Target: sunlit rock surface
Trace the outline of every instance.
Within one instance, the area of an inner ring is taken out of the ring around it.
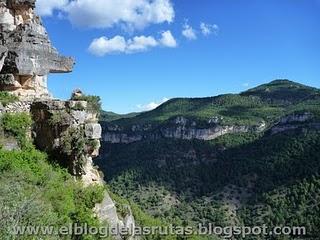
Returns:
[[[34,10],[35,6],[35,0],[0,0],[0,28],[1,32],[0,37],[0,90],[6,90],[18,96],[23,100],[44,99],[52,98],[47,88],[47,75],[50,73],[65,73],[73,71],[74,59],[59,55],[58,51],[52,46],[47,33],[43,26],[40,18],[36,15]]]

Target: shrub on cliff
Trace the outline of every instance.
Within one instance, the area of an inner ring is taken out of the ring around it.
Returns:
[[[12,239],[16,237],[10,231],[12,227],[23,226],[52,226],[58,229],[63,226],[68,226],[76,223],[80,225],[86,224],[93,227],[99,227],[99,221],[94,215],[92,209],[97,202],[101,202],[104,189],[98,186],[93,186],[89,188],[85,188],[82,184],[78,182],[64,169],[60,168],[60,166],[51,164],[53,161],[48,159],[47,155],[35,149],[27,135],[32,123],[31,117],[25,113],[4,113],[0,119],[1,127],[6,134],[16,137],[22,145],[21,150],[17,151],[7,151],[0,149],[0,239]],[[77,238],[70,236],[63,238],[56,236],[22,236],[18,239],[33,239],[36,237],[44,237],[44,239],[75,239],[80,240],[95,239],[99,239],[99,236],[77,236]],[[82,147],[77,145],[78,149]]]
[[[0,103],[5,106],[11,103],[18,101],[18,98],[16,96],[12,95],[5,91],[0,91]]]
[[[14,237],[9,228],[17,226],[51,226],[58,228],[76,223],[79,225],[86,224],[90,227],[99,227],[99,221],[94,215],[92,209],[96,203],[102,201],[104,187],[94,186],[85,189],[81,183],[74,181],[73,177],[65,170],[56,165],[51,165],[48,160],[46,155],[32,148],[21,151],[6,151],[0,150],[0,239],[13,239]],[[77,236],[77,238],[70,236],[61,237],[55,236],[48,238],[50,236],[37,236],[46,239],[75,239],[79,240],[90,239],[99,239],[99,236]],[[35,239],[36,236],[21,236],[19,239]]]
[[[1,125],[4,131],[12,135],[17,139],[19,143],[22,148],[26,147],[27,143],[27,132],[30,127],[31,127],[32,121],[31,117],[29,114],[25,113],[6,113],[2,115],[1,120]]]
[[[101,110],[101,98],[99,96],[89,95],[81,95],[77,96],[72,96],[72,100],[83,101],[87,101],[88,105],[87,106],[87,110],[95,113],[100,114]]]

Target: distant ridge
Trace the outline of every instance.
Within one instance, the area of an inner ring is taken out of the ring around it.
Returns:
[[[127,118],[131,118],[136,116],[142,113],[132,112],[134,113],[122,114],[118,114],[111,111],[102,111],[101,115],[100,117],[101,121],[105,121],[108,122],[117,120]]]
[[[275,103],[275,102],[279,104],[284,103],[282,104],[288,103],[286,104],[296,103],[303,100],[310,98],[315,95],[320,93],[320,90],[316,88],[307,86],[302,84],[285,79],[278,79],[280,80],[275,80],[269,83],[261,85],[257,87],[253,88],[241,93],[242,96],[256,96],[261,98],[262,100]]]
[[[244,125],[248,126],[257,125],[257,123],[263,121],[267,123],[272,123],[284,115],[293,113],[302,109],[307,109],[316,116],[320,115],[319,107],[320,101],[320,90],[316,88],[308,86],[288,80],[280,79],[248,90],[239,94],[226,94],[213,97],[193,98],[174,98],[164,103],[154,110],[137,114],[132,114],[125,116],[112,116],[115,120],[108,121],[120,127],[126,131],[136,125],[150,125],[154,129],[161,125],[170,124],[176,117],[183,117],[196,122],[198,126],[207,127],[212,118],[216,118],[220,119],[220,124],[227,125]]]

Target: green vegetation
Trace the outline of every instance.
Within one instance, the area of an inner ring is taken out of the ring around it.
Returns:
[[[18,101],[18,97],[14,96],[15,95],[9,94],[10,93],[4,91],[0,91],[0,103],[5,106],[11,103]]]
[[[219,125],[242,125],[257,126],[262,120],[269,125],[274,123],[282,116],[303,110],[311,112],[320,117],[319,105],[320,103],[320,90],[289,81],[285,80],[277,80],[272,82],[239,94],[228,94],[215,97],[199,98],[180,98],[172,99],[152,111],[142,113],[136,116],[116,119],[111,121],[109,117],[107,120],[112,122],[108,124],[115,124],[121,127],[126,131],[130,131],[132,125],[151,126],[151,130],[156,129],[160,126],[172,125],[175,118],[182,116],[190,120],[189,123],[196,122],[198,128],[205,128],[210,126],[215,123],[210,123],[210,119],[218,119]]]
[[[208,142],[199,141],[165,140],[150,142],[140,142],[127,145],[115,144],[105,146],[108,161],[103,162],[108,182],[112,191],[136,203],[146,212],[167,222],[185,221],[192,225],[202,222],[208,223],[212,222],[221,226],[230,225],[234,218],[239,222],[255,225],[252,217],[257,207],[263,205],[272,207],[266,207],[256,215],[257,218],[265,216],[268,212],[268,218],[261,223],[269,224],[277,215],[274,205],[282,211],[278,202],[270,203],[270,199],[276,201],[273,197],[267,198],[265,194],[271,193],[275,196],[284,196],[280,193],[275,195],[272,191],[278,189],[286,191],[303,180],[312,177],[319,180],[320,164],[318,150],[320,143],[320,134],[313,130],[305,130],[301,132],[291,132],[275,136],[261,135],[230,135]],[[309,226],[309,233],[317,237],[317,226],[320,222],[319,213],[311,210],[315,205],[315,199],[319,198],[319,186],[315,185],[312,195],[306,191],[302,208],[309,209],[303,223]],[[289,218],[294,224],[301,218],[294,210],[295,195],[290,195],[287,208],[290,208],[291,215],[281,217],[283,225]],[[238,199],[241,207],[237,213],[230,213],[228,207],[224,207],[228,198],[233,199]],[[225,186],[234,186],[232,190],[227,191]],[[246,214],[241,214],[243,210],[250,211]]]
[[[296,103],[307,100],[316,96],[319,96],[320,90],[287,80],[275,80],[270,83],[259,86],[255,88],[248,90],[240,95],[247,96],[256,96],[269,103],[285,105],[289,105],[293,103]]]
[[[68,130],[63,133],[61,137],[62,145],[62,150],[61,148],[62,153],[67,155],[69,157],[75,161],[74,164],[74,170],[76,174],[81,174],[83,170],[82,167],[84,165],[85,157],[87,151],[86,146],[86,141],[83,129],[75,128],[69,128]]]
[[[136,116],[140,114],[141,113],[136,113],[122,114],[118,114],[113,112],[103,111],[102,111],[100,116],[100,120],[102,121],[109,122],[125,118],[131,118]]]
[[[70,117],[68,113],[63,111],[58,111],[60,112],[55,113],[50,117],[49,122],[52,127],[56,126],[60,126],[65,124],[66,123],[70,122]]]
[[[215,125],[208,120],[218,121],[219,124],[254,125],[263,120],[269,128],[277,122],[280,117],[293,113],[312,113],[313,117],[298,128],[272,135],[268,129],[261,133],[228,134],[211,141],[166,139],[146,140],[130,144],[105,144],[99,163],[105,173],[109,186],[111,195],[116,204],[120,217],[124,217],[131,210],[138,224],[142,226],[195,226],[200,222],[205,224],[212,223],[222,226],[239,225],[253,226],[265,224],[270,227],[279,226],[307,226],[308,238],[315,239],[319,238],[320,214],[320,159],[319,155],[320,137],[318,124],[320,119],[320,103],[319,90],[311,88],[285,80],[278,80],[240,94],[231,94],[208,98],[186,99],[173,99],[152,111],[133,116],[120,117],[108,124],[117,124],[128,132],[135,124],[156,130],[159,126],[172,126],[176,117],[186,117],[191,125],[194,120],[199,128]],[[1,119],[1,132],[18,140],[22,150],[6,151],[0,148],[0,239],[14,239],[8,228],[19,225],[48,225],[59,227],[75,223],[99,226],[98,219],[94,217],[92,209],[96,203],[102,200],[105,189],[100,187],[85,188],[79,183],[65,170],[53,164],[54,160],[33,148],[27,133],[32,123],[29,115],[23,114],[2,114]],[[84,131],[70,128],[62,137],[65,155],[79,156],[84,153],[97,147],[97,141],[86,142],[83,137]],[[155,235],[142,238],[148,240],[180,240],[184,239],[199,240],[218,239],[214,237],[180,236],[166,236]],[[58,239],[83,240],[100,239],[99,236],[72,236],[68,237],[56,236],[40,236],[44,239]],[[100,108],[100,99],[94,97],[84,98],[78,100],[89,100],[90,109],[96,111]],[[53,115],[50,121],[55,125],[65,120],[63,115]],[[24,237],[20,239],[34,240],[34,236]],[[293,238],[273,237],[280,240]],[[79,168],[83,159],[79,159]],[[309,123],[316,124],[311,128]]]
[[[1,116],[0,122],[1,120],[1,128],[8,134],[10,134],[17,138],[18,141],[21,148],[22,147],[23,148],[27,146],[28,141],[26,133],[27,133],[27,130],[31,128],[32,120],[29,114],[23,113],[11,114],[13,113],[6,113]]]
[[[88,105],[87,106],[87,110],[96,113],[100,113],[101,111],[101,100],[99,96],[85,95],[81,95],[83,96],[75,96],[71,99],[73,100],[82,101],[87,101]],[[78,107],[80,107],[79,105]]]
[[[320,179],[319,175],[313,175],[294,184],[290,185],[277,187],[273,190],[262,195],[261,200],[255,204],[253,204],[242,209],[240,213],[241,218],[245,220],[245,224],[253,225],[256,223],[263,223],[271,227],[280,226],[288,226],[292,227],[297,226],[302,226],[306,227],[307,232],[311,238],[319,235],[320,233],[319,228],[314,226],[319,226],[320,220],[319,218],[320,214]]]
[[[77,102],[73,108],[73,110],[76,110],[81,111],[85,110],[84,106],[79,102]],[[96,111],[100,110],[101,106],[98,106],[97,110]],[[91,110],[93,107],[94,106],[90,106]],[[97,105],[97,103],[93,103],[96,105]],[[100,101],[99,99],[98,101]]]
[[[9,152],[0,150],[0,194],[0,210],[2,214],[0,230],[0,238],[5,240],[7,236],[11,236],[8,227],[28,225],[51,226],[58,227],[65,226],[71,223],[77,223],[82,224],[86,223],[90,226],[98,226],[98,220],[93,217],[92,208],[96,202],[101,201],[102,191],[100,187],[85,188],[80,184],[75,182],[71,176],[66,171],[61,169],[57,166],[52,166],[48,161],[46,155],[33,149],[29,149],[22,151],[15,151]],[[21,239],[32,239],[34,238],[25,236]],[[80,239],[95,239],[93,238],[86,238],[85,236]],[[62,239],[57,236],[53,239]],[[65,239],[74,239],[70,237]]]
[[[128,205],[130,208],[137,224],[140,226],[155,227],[160,227],[164,228],[169,226],[170,222],[165,220],[158,217],[153,217],[150,215],[145,213],[137,204],[132,201],[123,198],[109,191],[111,198],[115,201],[118,212],[119,215],[123,215],[127,214],[129,210]],[[195,240],[205,240],[208,238],[201,236],[197,236],[193,235],[189,236],[165,235],[158,233],[154,235],[143,236],[142,239],[147,240],[156,240],[160,239],[167,240],[180,240],[184,239]],[[186,226],[186,223],[178,218],[176,218],[174,223],[171,222],[172,226]],[[218,239],[216,238],[210,238],[213,239]]]
[[[100,223],[94,216],[92,210],[96,203],[101,202],[105,189],[99,186],[93,186],[89,188],[84,188],[81,183],[74,181],[74,178],[65,170],[56,165],[52,164],[53,160],[49,160],[47,155],[34,149],[27,136],[30,127],[32,122],[30,116],[24,113],[18,113],[14,114],[3,114],[1,118],[1,125],[3,131],[16,137],[19,142],[25,145],[21,150],[8,151],[0,149],[0,210],[1,214],[0,223],[0,239],[21,239],[25,240],[38,238],[45,239],[81,239],[85,240],[102,239],[98,236],[61,236],[57,235],[51,236],[22,236],[18,237],[12,235],[12,228],[19,226],[52,226],[57,229],[63,226],[68,226],[76,223],[80,225],[85,223],[89,226],[94,226],[99,227]]]
[[[320,212],[320,158],[319,154],[320,138],[319,130],[320,122],[320,90],[285,80],[278,80],[239,94],[229,94],[211,98],[173,99],[153,110],[131,118],[115,120],[108,124],[115,124],[125,132],[131,133],[132,125],[151,126],[150,131],[163,127],[172,127],[177,116],[188,118],[187,127],[195,121],[198,128],[211,126],[210,118],[222,125],[254,125],[263,120],[267,125],[267,129],[260,133],[228,134],[211,141],[166,139],[146,140],[129,144],[105,144],[103,150],[101,159],[99,163],[106,175],[111,191],[137,204],[142,210],[166,223],[180,223],[194,226],[201,222],[224,226],[239,225],[255,226],[265,224],[270,227],[279,226],[306,226],[309,239],[319,238]],[[305,122],[289,126],[295,128],[273,135],[269,130],[282,117],[293,113],[298,114],[311,113],[313,117]],[[294,239],[279,236],[265,239]]]

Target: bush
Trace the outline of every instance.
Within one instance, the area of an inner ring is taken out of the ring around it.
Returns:
[[[52,115],[49,120],[49,124],[52,126],[62,125],[70,122],[70,117],[67,112],[59,112],[52,114]]]
[[[0,103],[1,103],[5,106],[11,103],[18,101],[18,97],[15,96],[8,93],[9,92],[4,91],[0,91]]]
[[[72,100],[85,101],[87,101],[88,105],[87,106],[87,110],[95,113],[100,114],[101,110],[101,98],[99,96],[87,95],[84,95],[80,96],[73,96]]]
[[[1,124],[4,131],[16,137],[19,143],[22,148],[26,147],[27,143],[27,132],[30,128],[32,124],[32,120],[30,115],[26,113],[4,113],[1,119]]]
[[[24,225],[31,226],[53,226],[58,228],[76,223],[80,225],[87,223],[89,227],[99,227],[99,221],[94,215],[92,209],[97,203],[102,201],[104,194],[104,188],[100,186],[93,186],[86,188],[78,182],[74,181],[73,177],[63,169],[56,165],[51,165],[48,160],[46,155],[34,149],[19,151],[6,151],[0,150],[0,213],[2,214],[0,220],[0,239],[13,239],[8,230],[8,227]],[[56,237],[51,239],[61,239],[68,240],[75,239],[79,240],[90,239],[99,239],[99,236],[79,236],[75,238],[71,236],[66,236],[63,238]],[[34,236],[27,237],[22,235],[20,239],[35,239]],[[44,239],[48,239],[44,235]]]

